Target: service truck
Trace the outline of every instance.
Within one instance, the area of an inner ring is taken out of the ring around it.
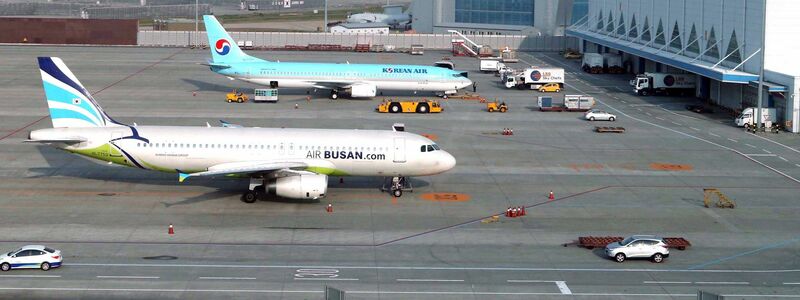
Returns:
[[[622,64],[622,56],[618,54],[607,53],[603,54],[605,70],[606,73],[613,74],[623,74],[625,71]]]
[[[744,127],[748,128],[753,127],[756,123],[757,107],[746,107],[742,112],[735,120],[735,124],[739,127]],[[771,127],[772,123],[776,122],[776,108],[768,108],[762,107],[761,112],[761,124],[765,127]]]
[[[548,96],[540,96],[537,101],[540,111],[587,111],[594,107],[596,101],[593,96],[579,95],[565,95],[564,99],[559,99]]]
[[[253,101],[256,102],[268,102],[277,103],[278,101],[278,89],[255,89],[254,92],[254,97]]]
[[[563,89],[565,74],[564,69],[560,68],[548,68],[530,67],[519,73],[511,74],[506,73],[503,78],[506,88],[511,88],[516,87],[519,89],[523,89],[527,87],[529,89],[538,89],[543,85],[549,83],[558,83]]]
[[[602,54],[596,53],[584,53],[582,61],[582,70],[589,73],[595,74],[599,74],[603,72],[604,63],[604,59]]]
[[[634,88],[634,92],[644,96],[658,93],[669,94],[693,94],[696,86],[696,75],[690,74],[649,73],[647,73],[637,75],[635,79],[631,80],[630,83]]]
[[[505,67],[505,64],[495,59],[481,59],[480,62],[480,71],[482,72],[489,73],[493,73],[498,72],[503,68]]]

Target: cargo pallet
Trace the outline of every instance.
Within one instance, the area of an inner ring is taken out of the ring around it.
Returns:
[[[623,127],[610,127],[600,126],[596,126],[595,129],[596,132],[603,133],[623,133],[625,132],[625,128]]]
[[[608,244],[621,241],[625,238],[621,237],[615,236],[587,236],[585,237],[579,237],[578,239],[577,246],[589,249],[598,248],[605,248]],[[666,244],[668,248],[675,248],[679,250],[684,250],[692,245],[688,240],[681,237],[667,237],[663,239]],[[563,244],[564,248],[570,244]]]
[[[449,95],[448,98],[453,99],[470,100],[481,101],[481,104],[482,103],[486,102],[486,98],[485,98],[478,94],[466,92],[463,94]]]
[[[368,44],[356,44],[355,49],[354,47],[355,52],[369,52],[370,50],[370,45]]]
[[[544,112],[545,111],[566,112],[585,112],[590,110],[590,108],[568,108],[561,106],[554,106],[552,107],[539,107],[539,110]]]

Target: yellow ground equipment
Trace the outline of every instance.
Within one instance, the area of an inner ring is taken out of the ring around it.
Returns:
[[[557,83],[548,83],[544,85],[540,87],[539,87],[538,91],[541,92],[555,92],[557,93],[561,91],[561,86]]]
[[[735,203],[716,188],[704,188],[704,203],[705,207],[710,207],[711,203],[713,202],[712,198],[716,195],[719,200],[714,204],[720,208],[735,208]]]
[[[438,101],[425,100],[417,102],[415,101],[383,101],[375,110],[382,113],[439,113],[443,111],[443,109]]]
[[[234,102],[241,103],[245,102],[249,100],[249,97],[245,94],[235,89],[230,93],[226,93],[226,100],[229,104],[230,103]]]
[[[580,59],[584,56],[583,55],[575,50],[571,49],[569,49],[564,53],[563,54],[564,58],[569,59]]]
[[[492,102],[487,102],[487,111],[490,112],[498,112],[505,113],[508,109],[508,105],[504,102],[499,102],[496,101]]]

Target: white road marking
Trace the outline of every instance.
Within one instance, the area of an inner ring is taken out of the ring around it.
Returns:
[[[692,282],[674,281],[645,281],[642,283],[647,284],[691,284]]]
[[[568,286],[566,285],[565,281],[555,281],[556,284],[561,293],[567,295],[571,295],[572,293]]]
[[[252,277],[198,277],[198,279],[205,280],[255,280],[258,278]]]
[[[318,281],[357,281],[360,279],[356,278],[301,278],[295,277],[294,280],[299,280]]]
[[[59,278],[62,276],[60,275],[0,275],[0,278]]]
[[[746,146],[754,148],[758,148],[756,146],[749,144],[745,144]]]
[[[751,135],[755,136],[759,138],[770,142],[784,147],[788,149],[797,153],[800,153],[800,150],[798,150],[794,148],[789,146],[772,140],[752,133],[748,133]]]
[[[457,279],[396,279],[396,281],[403,282],[462,282],[465,280]]]
[[[649,116],[652,116],[652,114],[648,112],[644,113]]]
[[[665,121],[665,119],[660,117],[656,117],[654,118],[662,121]]]
[[[763,151],[767,153],[771,153],[769,154],[773,153],[767,150],[762,148],[762,152]]]
[[[726,139],[732,142],[738,143],[738,140],[732,139],[730,138]]]
[[[695,282],[695,284],[706,284],[725,285],[748,285],[751,283],[747,282]]]
[[[800,282],[785,282],[782,284],[787,285],[800,285]]]
[[[635,108],[637,109],[636,110],[641,111],[643,110],[639,108]]]
[[[99,275],[101,276],[96,276],[96,278],[113,279],[158,279],[161,277],[155,276],[127,276],[107,275]]]
[[[787,162],[789,161],[785,158],[781,156],[778,156],[778,158],[786,162]]]
[[[712,132],[708,132],[710,133],[708,134],[716,137],[720,137],[720,136]]]
[[[800,164],[795,164],[796,167],[800,167]]]
[[[762,154],[759,153],[755,154],[744,154],[745,156],[756,157],[774,157],[777,155],[773,154]]]
[[[677,126],[683,126],[683,124],[672,121],[671,123]]]
[[[691,129],[696,131],[700,131],[700,129],[698,129],[700,128],[690,127]]]
[[[467,271],[538,271],[567,272],[653,272],[658,273],[662,272],[669,273],[800,273],[800,269],[773,269],[751,270],[736,269],[730,270],[692,270],[684,269],[616,268],[551,268],[521,267],[441,267],[419,266],[317,266],[285,265],[255,265],[221,264],[217,265],[213,264],[174,264],[154,263],[150,264],[144,263],[70,263],[66,265],[73,267],[148,267],[171,268],[185,268],[189,267],[204,268],[238,268],[284,269],[321,268],[344,269],[381,270],[444,270]]]

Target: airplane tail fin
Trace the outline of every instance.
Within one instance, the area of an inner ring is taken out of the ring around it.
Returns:
[[[102,109],[60,58],[54,57],[37,57],[51,120],[54,128],[65,127],[99,127],[118,126],[122,125],[109,117]]]
[[[262,60],[248,55],[241,50],[232,38],[213,15],[204,15],[203,18],[206,30],[209,46],[212,57],[213,63],[222,64],[236,62],[249,62],[264,61]]]

